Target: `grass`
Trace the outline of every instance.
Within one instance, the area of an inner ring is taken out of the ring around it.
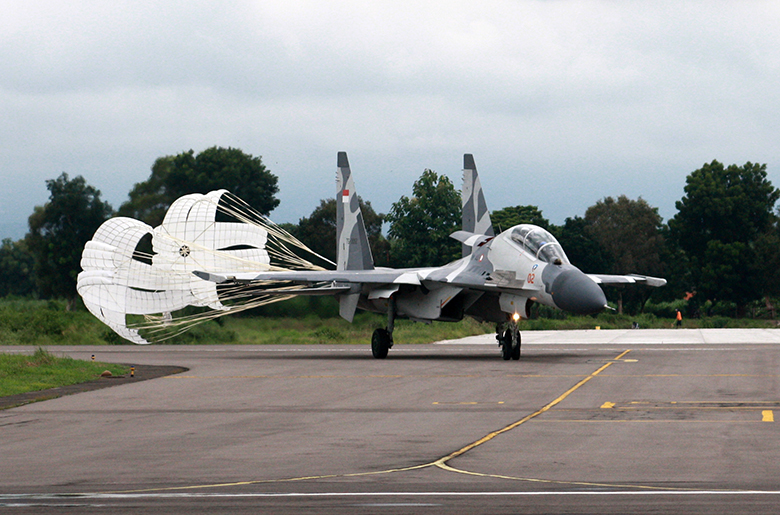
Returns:
[[[121,365],[76,360],[68,357],[58,357],[39,347],[32,355],[8,354],[0,354],[0,397],[80,383],[98,379],[104,370],[108,370],[114,375],[120,376],[129,372],[128,368]]]
[[[245,344],[365,344],[370,342],[373,331],[377,328],[385,325],[386,319],[381,315],[369,313],[359,313],[351,323],[339,318],[331,318],[323,319],[313,316],[298,318],[227,318],[224,324],[225,330],[233,331],[236,335],[236,341]],[[459,338],[472,335],[493,332],[495,327],[491,324],[481,324],[470,318],[456,323],[434,322],[430,324],[415,323],[407,320],[399,320],[395,322],[394,339],[400,343],[428,343],[435,341]]]
[[[181,335],[163,342],[167,344],[364,344],[369,343],[373,330],[386,324],[385,316],[377,314],[359,312],[351,324],[327,311],[325,304],[321,314],[315,314],[299,299],[274,305],[275,310],[262,316],[228,316],[198,325]],[[129,344],[85,310],[66,311],[62,302],[19,299],[0,299],[0,345],[30,345],[34,346],[67,345],[106,345]],[[659,316],[649,313],[633,316],[604,312],[596,316],[570,316],[548,308],[533,319],[520,322],[521,331],[544,330],[592,329],[598,326],[602,329],[629,329],[635,321],[642,329],[671,327],[674,319],[659,311]],[[407,320],[396,320],[394,339],[397,343],[425,343],[493,332],[495,325],[466,319],[456,323],[435,322],[431,324],[414,323]],[[712,316],[699,319],[686,318],[682,323],[685,328],[735,328],[740,327],[777,328],[777,321],[757,319],[738,319],[721,316]]]
[[[0,300],[0,345],[33,345],[37,346],[60,345],[85,345],[106,344],[104,337],[108,328],[101,323],[90,313],[85,310],[67,312],[63,302],[20,299]]]

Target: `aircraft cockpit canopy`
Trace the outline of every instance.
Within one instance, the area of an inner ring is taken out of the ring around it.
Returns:
[[[510,234],[510,239],[524,250],[534,256],[535,258],[545,262],[558,265],[570,263],[562,247],[555,237],[543,228],[534,225],[524,224],[512,228]]]

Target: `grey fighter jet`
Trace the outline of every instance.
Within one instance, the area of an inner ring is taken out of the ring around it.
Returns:
[[[442,267],[397,269],[375,268],[346,152],[339,152],[337,183],[337,269],[333,271],[278,271],[229,275],[193,272],[201,278],[223,284],[274,281],[287,281],[307,287],[289,293],[316,295],[335,295],[340,305],[340,315],[351,323],[357,308],[387,314],[387,326],[374,331],[371,343],[373,357],[384,359],[393,345],[394,320],[400,317],[422,322],[439,321],[459,321],[465,316],[496,323],[497,340],[505,360],[521,358],[521,337],[518,328],[519,320],[529,317],[531,305],[535,302],[577,314],[592,314],[607,308],[607,301],[599,284],[620,283],[642,283],[657,287],[666,284],[665,279],[636,275],[619,276],[584,273],[570,263],[562,247],[552,234],[540,227],[529,224],[516,225],[495,236],[472,154],[464,154],[464,168],[462,229],[450,236],[462,243],[463,257]]]

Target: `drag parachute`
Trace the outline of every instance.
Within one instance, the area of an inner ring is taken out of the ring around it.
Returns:
[[[192,272],[197,270],[215,273],[324,269],[299,256],[307,254],[329,262],[225,189],[204,194],[190,194],[176,200],[169,208],[161,225],[155,228],[132,218],[116,217],[104,222],[83,250],[77,289],[89,311],[122,337],[140,345],[170,338],[203,321],[288,298],[284,293],[300,287],[271,284],[271,289],[252,284],[223,287],[195,276]]]

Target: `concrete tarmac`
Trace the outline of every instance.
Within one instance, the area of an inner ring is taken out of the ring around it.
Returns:
[[[369,346],[164,346],[51,347],[54,353],[136,365],[174,365],[189,368],[185,373],[83,393],[0,411],[0,511],[16,513],[139,513],[209,512],[214,513],[640,513],[776,513],[780,500],[780,449],[775,418],[780,410],[780,330],[688,330],[523,332],[523,355],[520,361],[503,361],[492,335],[430,345],[395,345],[386,360],[373,360]],[[33,352],[31,348],[3,347],[1,352]]]

